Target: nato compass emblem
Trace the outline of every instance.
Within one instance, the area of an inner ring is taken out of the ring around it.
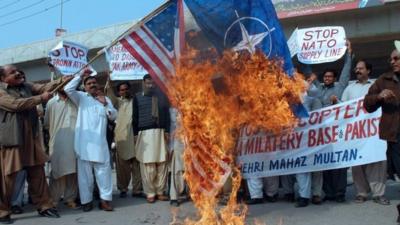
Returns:
[[[269,46],[268,51],[264,51],[268,58],[271,54],[272,46],[272,39],[271,34],[275,29],[274,27],[270,28],[261,20],[255,17],[240,17],[235,9],[235,11],[237,18],[228,28],[225,33],[224,40],[224,46],[228,45],[227,44],[227,39],[231,37],[233,32],[232,31],[236,26],[240,26],[241,36],[241,41],[232,47],[234,51],[246,50],[252,54],[254,54],[256,50],[256,46],[263,42],[267,38],[266,42]],[[260,25],[264,31],[257,34],[249,34],[244,24],[245,21],[250,21],[256,23]]]

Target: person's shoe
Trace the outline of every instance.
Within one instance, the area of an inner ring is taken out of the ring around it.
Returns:
[[[383,205],[390,205],[390,201],[383,196],[376,196],[378,197],[373,197],[373,201],[376,203]]]
[[[56,208],[51,208],[41,211],[38,210],[38,213],[40,216],[52,218],[60,218],[60,214],[59,216],[58,212]]]
[[[0,217],[0,223],[3,224],[12,224],[13,222],[13,221],[10,216],[11,215],[6,215],[8,216]]]
[[[127,196],[127,192],[125,191],[121,191],[119,195],[120,198],[126,198]]]
[[[15,205],[11,207],[12,214],[22,214],[24,212],[22,208],[22,207],[19,206],[19,205]]]
[[[99,203],[99,209],[106,211],[112,211],[115,209],[111,206],[110,201],[101,200]]]
[[[285,200],[289,202],[295,202],[295,197],[294,193],[287,193],[289,194],[285,194]]]
[[[171,200],[170,203],[170,205],[175,207],[179,207],[179,202],[176,200]]]
[[[359,195],[358,194],[354,200],[355,203],[363,203],[367,201],[367,198],[363,196]]]
[[[271,202],[272,203],[277,202],[278,198],[278,194],[276,194],[272,196],[268,196],[268,194],[265,198],[265,199],[267,202]]]
[[[93,203],[92,202],[88,202],[90,203],[82,204],[82,209],[84,212],[88,212],[92,210],[93,210]]]
[[[335,201],[338,203],[344,203],[346,200],[344,195],[340,195],[336,197]]]
[[[169,197],[165,195],[157,195],[157,199],[161,201],[169,201]]]
[[[304,207],[308,206],[309,202],[309,200],[310,199],[306,198],[299,197],[295,205],[296,208]]]
[[[320,196],[316,195],[315,194],[312,198],[311,203],[312,201],[312,204],[318,205],[322,204],[322,200]]]
[[[263,203],[263,199],[261,198],[254,198],[247,200],[245,203],[248,205],[262,204]]]
[[[155,200],[155,196],[151,197],[147,197],[146,199],[148,203],[154,203],[156,199]]]
[[[397,209],[398,215],[397,219],[397,223],[400,223],[400,205],[399,203],[396,207]]]

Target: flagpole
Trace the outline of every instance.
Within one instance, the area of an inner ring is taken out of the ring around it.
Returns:
[[[108,45],[97,52],[95,56],[83,67],[73,74],[71,75],[73,76],[77,75],[89,65],[91,64],[110,48],[115,45],[124,37],[133,30],[136,29],[141,26],[150,18],[154,16],[163,10],[171,0],[168,0],[160,6],[149,14],[147,15],[136,23],[131,27],[116,38]],[[52,95],[68,83],[71,80],[66,80],[61,83],[50,92]]]

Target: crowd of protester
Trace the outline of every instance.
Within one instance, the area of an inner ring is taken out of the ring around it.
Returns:
[[[183,158],[184,146],[182,141],[173,134],[177,130],[179,113],[169,105],[168,100],[156,87],[150,75],[143,76],[142,91],[134,94],[130,82],[115,82],[108,79],[104,89],[101,89],[95,76],[89,76],[90,71],[85,70],[78,77],[65,76],[45,84],[33,84],[26,81],[25,74],[13,65],[3,65],[0,69],[0,220],[3,224],[12,223],[11,214],[23,214],[25,183],[28,183],[28,199],[36,207],[39,215],[49,217],[59,217],[58,205],[62,202],[70,209],[80,209],[87,213],[93,209],[94,201],[98,201],[98,207],[105,211],[113,211],[113,180],[112,171],[115,164],[116,184],[120,198],[126,198],[130,195],[136,198],[145,198],[149,204],[158,201],[170,201],[171,206],[178,207],[181,203],[190,199],[190,194],[183,178],[184,168]],[[385,196],[386,180],[400,174],[400,115],[398,109],[400,102],[400,53],[398,49],[391,52],[389,62],[392,70],[383,74],[375,81],[369,79],[373,69],[370,63],[354,55],[349,41],[340,76],[335,70],[327,68],[322,74],[323,82],[319,82],[315,73],[309,68],[303,71],[309,88],[304,98],[304,106],[309,110],[314,110],[364,96],[364,106],[369,113],[382,107],[382,117],[380,125],[380,138],[388,142],[387,160],[351,168],[356,194],[354,202],[363,204],[371,194],[373,202],[383,205],[389,205],[390,201]],[[280,176],[248,179],[243,183],[241,192],[246,204],[259,204],[278,201],[279,188],[282,187],[284,197],[287,201],[294,202],[296,207],[305,207],[311,203],[318,205],[326,201],[346,202],[346,193],[348,168]],[[50,91],[63,83],[69,82],[54,94]],[[353,70],[357,78],[353,83],[348,84]],[[47,164],[51,166],[47,177],[44,169]],[[44,138],[43,130],[49,133],[49,138]],[[45,104],[44,112],[39,108]],[[221,204],[225,193],[221,193]],[[298,188],[294,189],[296,181]]]

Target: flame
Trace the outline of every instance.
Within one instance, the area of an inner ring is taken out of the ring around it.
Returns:
[[[241,177],[239,168],[235,165],[234,154],[235,141],[241,126],[246,125],[256,129],[262,129],[274,132],[280,132],[283,128],[293,127],[296,122],[296,118],[289,106],[295,103],[299,103],[301,94],[305,91],[304,81],[297,73],[291,78],[284,73],[279,62],[269,60],[260,51],[253,55],[225,52],[222,57],[200,62],[198,52],[191,51],[180,59],[180,64],[176,66],[176,76],[169,78],[169,96],[173,104],[179,111],[181,128],[178,132],[184,139],[186,143],[184,157],[186,171],[184,177],[188,184],[193,202],[198,211],[200,220],[196,221],[187,218],[185,224],[202,225],[223,225],[228,224],[237,225],[244,224],[247,208],[244,204],[237,204],[236,195],[240,185]],[[217,196],[229,175],[232,179],[232,192],[226,206],[221,208],[217,207]]]

